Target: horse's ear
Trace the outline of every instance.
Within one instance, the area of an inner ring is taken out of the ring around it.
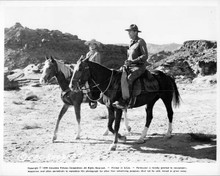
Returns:
[[[81,62],[84,58],[84,56],[82,54],[81,56],[77,62]]]
[[[84,57],[82,54],[79,60],[80,61],[81,61],[85,58]]]
[[[50,58],[53,63],[55,61],[53,57],[51,56]]]

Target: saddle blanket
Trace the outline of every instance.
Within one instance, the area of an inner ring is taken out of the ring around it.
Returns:
[[[152,73],[147,70],[139,77],[139,78],[134,81],[132,91],[132,96],[136,97],[137,96],[144,92],[157,92],[159,89],[159,84],[157,80]]]

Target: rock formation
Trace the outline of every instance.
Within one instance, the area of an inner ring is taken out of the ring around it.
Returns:
[[[7,67],[11,70],[17,68],[23,68],[30,64],[34,64],[36,65],[44,61],[45,56],[51,56],[51,55],[60,60],[62,60],[68,63],[75,63],[79,59],[81,55],[86,55],[89,49],[84,43],[84,40],[79,39],[77,35],[72,35],[68,33],[63,33],[57,30],[37,29],[35,30],[24,27],[19,23],[16,23],[13,27],[5,29],[5,67]],[[102,45],[100,51],[103,59],[102,61],[105,66],[112,67],[119,67],[123,62],[126,58],[127,51],[126,47],[114,45]]]
[[[168,52],[164,52],[161,54],[159,53],[152,55],[151,60],[155,60],[153,68],[155,69],[159,69],[175,77],[183,77],[193,79],[199,75],[205,76],[206,75],[211,75],[216,74],[217,70],[217,42],[213,41],[199,40],[193,40],[189,41],[186,41],[180,49],[173,52],[172,54]]]
[[[74,64],[79,59],[81,55],[85,55],[88,51],[88,46],[85,45],[85,40],[79,39],[77,35],[73,35],[68,33],[63,33],[57,30],[39,29],[34,30],[23,26],[19,23],[17,23],[10,28],[5,28],[5,53],[4,66],[8,68],[9,72],[15,69],[21,69],[23,73],[23,82],[29,81],[29,77],[26,76],[30,73],[33,74],[37,74],[32,81],[36,82],[39,76],[45,56],[52,56],[69,64]],[[159,69],[176,78],[183,79],[187,79],[191,81],[198,76],[214,75],[217,71],[217,41],[197,40],[185,41],[181,46],[177,44],[161,45],[148,44],[149,57],[149,61],[153,65],[147,68],[151,69]],[[116,45],[110,44],[106,45],[102,44],[100,50],[102,57],[102,64],[110,68],[118,69],[122,65],[127,57],[127,45]],[[10,77],[13,73],[7,73],[5,76],[5,88],[9,87]],[[17,86],[17,83],[11,83],[12,87]],[[15,72],[15,76],[21,72]]]

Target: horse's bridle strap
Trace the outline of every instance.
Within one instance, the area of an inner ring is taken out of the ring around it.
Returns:
[[[95,82],[96,81],[92,79],[92,80],[96,86],[94,87],[97,87],[101,92],[103,94],[108,90],[112,81],[113,75],[113,71],[112,69],[110,80],[108,84],[108,85],[104,91],[102,91],[99,87],[100,84],[98,84]]]

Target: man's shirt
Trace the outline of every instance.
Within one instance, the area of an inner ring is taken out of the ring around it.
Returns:
[[[137,65],[138,66],[144,65],[148,57],[148,53],[145,41],[141,38],[138,37],[136,40],[132,40],[128,50],[128,60],[131,60],[133,64]]]

